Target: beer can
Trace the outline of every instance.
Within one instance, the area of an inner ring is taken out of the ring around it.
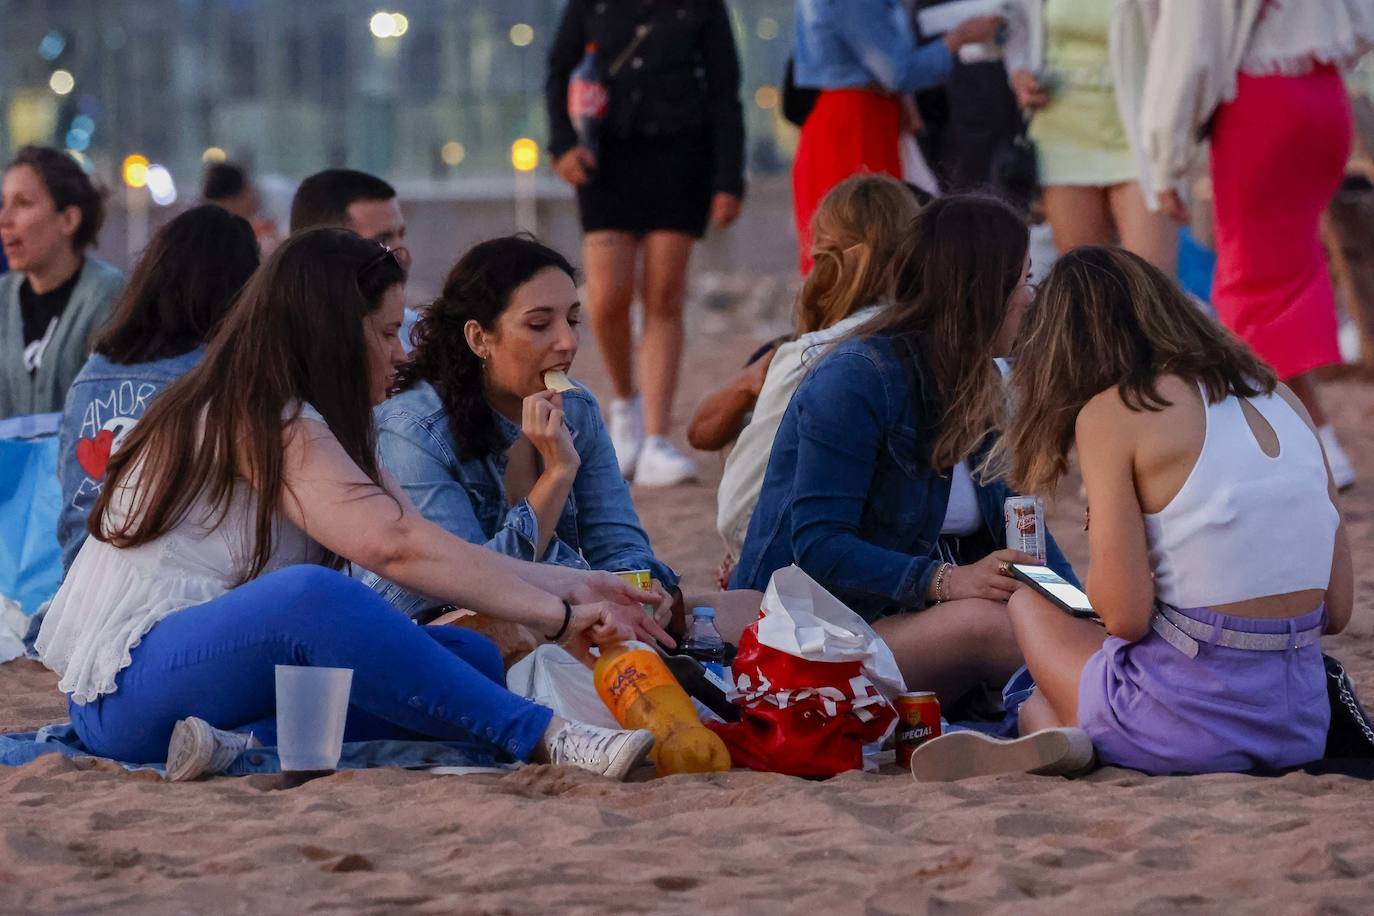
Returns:
[[[616,575],[637,587],[647,591],[652,588],[652,571],[647,569],[624,571],[617,572]],[[642,604],[643,609],[650,617],[654,617],[654,607],[649,604]]]
[[[1038,564],[1044,565],[1047,559],[1044,511],[1043,501],[1039,497],[1014,496],[1006,499],[1004,506],[1004,518],[1007,547],[1034,556]]]
[[[939,700],[933,691],[899,693],[894,702],[898,717],[896,732],[896,753],[898,765],[904,769],[910,769],[912,754],[917,747],[929,740],[941,735],[941,721]]]

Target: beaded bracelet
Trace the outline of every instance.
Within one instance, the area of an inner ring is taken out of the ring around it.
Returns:
[[[946,582],[948,573],[954,564],[947,562],[943,562],[936,572],[933,590],[936,604],[949,600],[945,590]]]

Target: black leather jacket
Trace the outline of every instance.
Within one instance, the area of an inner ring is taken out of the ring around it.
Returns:
[[[587,42],[597,43],[600,74],[611,92],[605,133],[607,139],[705,133],[713,149],[715,190],[743,195],[744,138],[742,109],[739,98],[740,70],[729,17],[723,0],[568,0],[550,56],[545,95],[551,132],[549,150],[556,158],[578,143],[567,112],[567,89],[570,76],[582,58]]]

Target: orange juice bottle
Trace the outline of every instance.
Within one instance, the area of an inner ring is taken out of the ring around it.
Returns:
[[[658,776],[730,770],[731,764],[729,753],[721,739],[702,724],[690,699],[663,663],[654,649],[645,643],[632,641],[603,648],[593,673],[598,693],[624,729],[649,729],[656,737],[652,755]]]

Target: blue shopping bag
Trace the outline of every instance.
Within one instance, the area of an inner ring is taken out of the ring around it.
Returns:
[[[0,594],[19,603],[24,613],[32,614],[55,593],[62,577],[61,554],[56,536],[57,524],[62,498],[56,467],[58,451],[57,425],[61,414],[15,418],[0,422]]]

